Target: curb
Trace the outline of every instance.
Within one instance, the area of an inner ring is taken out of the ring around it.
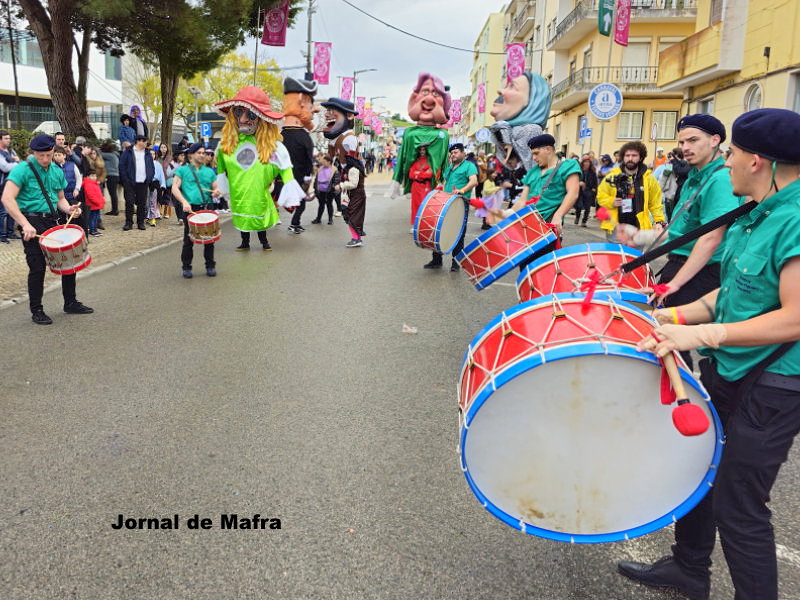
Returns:
[[[101,265],[96,268],[92,268],[78,272],[77,279],[83,279],[121,265],[134,259],[160,250],[184,241],[181,237],[158,245],[138,251]],[[18,305],[28,300],[28,294],[26,293],[0,302],[0,310]],[[57,281],[46,287],[43,293],[45,294],[61,288],[61,282]],[[226,220],[220,219],[220,226],[232,219],[229,216]]]

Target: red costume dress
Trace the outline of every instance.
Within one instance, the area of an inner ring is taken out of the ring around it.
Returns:
[[[434,174],[428,162],[427,157],[419,157],[411,166],[409,170],[408,176],[411,181],[411,225],[414,224],[420,205],[426,196],[432,189],[432,179]]]

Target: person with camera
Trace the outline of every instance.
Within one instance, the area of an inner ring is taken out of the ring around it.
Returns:
[[[629,224],[640,230],[653,230],[656,236],[660,234],[665,224],[662,200],[662,192],[658,182],[644,162],[647,156],[647,150],[644,144],[638,141],[632,141],[623,145],[620,151],[622,165],[611,170],[603,179],[598,188],[597,195],[597,205],[607,208],[610,218],[602,222],[601,228],[606,231],[608,242],[620,244],[623,240],[618,237],[616,229],[617,224]]]

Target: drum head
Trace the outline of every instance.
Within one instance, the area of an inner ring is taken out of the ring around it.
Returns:
[[[84,234],[82,229],[78,227],[60,227],[49,232],[42,238],[40,238],[40,244],[54,250],[61,248],[72,246],[82,238]]]
[[[188,217],[189,222],[198,226],[205,225],[215,222],[219,219],[218,215],[212,212],[204,211],[200,211]]]
[[[436,243],[444,254],[449,254],[457,244],[466,226],[467,215],[467,205],[460,196],[453,196],[444,210],[444,212],[439,221],[439,228],[436,234]]]

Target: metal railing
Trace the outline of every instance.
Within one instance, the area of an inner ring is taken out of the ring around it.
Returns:
[[[524,26],[528,19],[533,17],[532,11],[530,6],[525,6],[514,18],[510,27],[510,34],[509,38],[512,39],[517,36],[519,32]]]
[[[569,14],[557,24],[554,31],[548,31],[548,45],[552,44],[579,21],[590,16],[594,18],[599,7],[600,0],[581,0]],[[632,19],[636,18],[636,11],[653,10],[673,10],[697,9],[697,0],[633,0],[631,7],[633,11]]]
[[[629,90],[639,88],[655,88],[658,80],[658,67],[652,66],[614,66],[610,67],[590,67],[577,70],[566,79],[553,86],[553,98],[555,99],[572,91],[576,91],[597,85],[601,83],[611,83]]]

